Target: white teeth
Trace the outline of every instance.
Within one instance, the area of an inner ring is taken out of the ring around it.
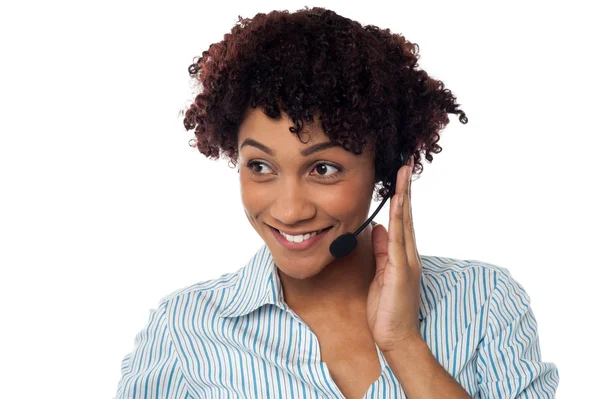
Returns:
[[[289,242],[294,242],[299,243],[312,237],[319,233],[321,230],[303,235],[297,235],[295,236],[289,235],[279,230],[280,234],[284,236]]]

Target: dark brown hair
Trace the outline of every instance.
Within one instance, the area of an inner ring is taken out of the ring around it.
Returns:
[[[189,74],[197,80],[201,89],[185,113],[183,122],[186,130],[195,130],[195,145],[200,152],[211,159],[218,159],[221,154],[236,166],[238,129],[248,108],[260,106],[269,118],[279,119],[282,111],[288,114],[294,124],[289,131],[299,136],[305,121],[313,122],[315,114],[319,117],[322,129],[329,139],[342,145],[344,149],[359,155],[367,143],[374,143],[376,183],[381,183],[378,200],[388,194],[397,169],[400,151],[414,156],[416,175],[422,172],[420,153],[431,163],[433,153],[439,153],[443,149],[438,145],[439,133],[449,122],[448,113],[459,114],[460,123],[466,124],[468,120],[452,93],[441,81],[432,78],[424,71],[418,69],[419,47],[402,36],[372,25],[364,25],[321,7],[305,8],[291,14],[286,10],[259,13],[249,20],[238,15],[239,20],[221,42],[211,44],[201,57],[195,57],[188,69]]]

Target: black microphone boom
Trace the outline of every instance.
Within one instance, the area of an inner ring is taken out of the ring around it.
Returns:
[[[347,232],[336,238],[330,245],[329,250],[333,257],[337,259],[342,258],[350,254],[357,246],[357,241],[356,237],[372,220],[389,198],[394,195],[398,170],[408,162],[408,153],[401,153],[400,166],[399,168],[394,170],[394,174],[391,180],[392,182],[390,190],[388,194],[381,203],[372,215],[361,225],[355,233]]]

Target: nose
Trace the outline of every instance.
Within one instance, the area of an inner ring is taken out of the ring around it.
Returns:
[[[291,226],[314,217],[316,213],[316,207],[311,199],[311,195],[306,188],[300,184],[289,182],[291,183],[281,185],[277,197],[272,204],[270,208],[270,216],[278,221],[282,224]]]

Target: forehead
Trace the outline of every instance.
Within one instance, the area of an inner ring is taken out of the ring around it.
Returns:
[[[295,126],[287,114],[282,111],[280,120],[272,119],[264,113],[263,109],[250,107],[246,112],[245,116],[238,130],[237,143],[238,155],[241,156],[244,151],[252,151],[253,146],[245,146],[242,151],[241,146],[247,139],[251,139],[272,150],[274,156],[286,158],[302,158],[319,150],[312,148],[318,144],[331,142],[330,138],[323,132],[318,113],[314,114],[313,122],[304,122],[299,140],[297,133],[292,133],[289,128]],[[367,143],[361,154],[357,155],[345,149],[339,144],[324,150],[331,156],[338,156],[345,160],[351,159],[363,163],[371,164],[375,160],[374,142],[372,138],[367,138]]]
[[[296,126],[285,112],[281,112],[281,118],[278,120],[273,119],[266,115],[260,107],[254,108],[250,107],[246,112],[244,119],[238,130],[238,148],[245,139],[250,137],[265,144],[274,146],[281,145],[295,145],[299,147],[304,147],[312,144],[331,140],[324,134],[316,115],[313,122],[304,121],[303,127],[301,133],[302,143],[298,138],[297,134],[291,132],[288,128]]]

